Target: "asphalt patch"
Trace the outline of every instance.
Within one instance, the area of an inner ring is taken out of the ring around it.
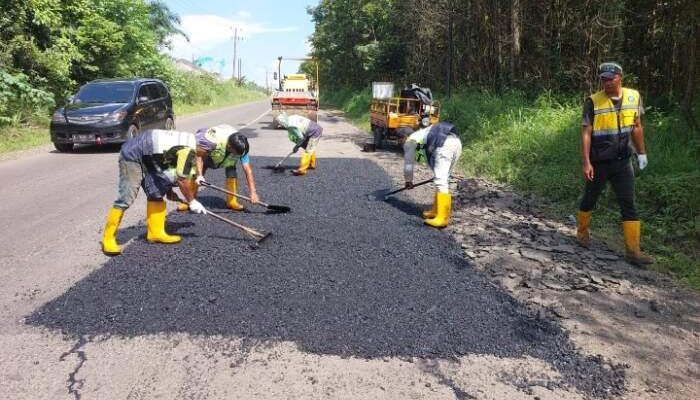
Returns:
[[[306,352],[370,359],[384,357],[450,359],[473,353],[506,357],[531,356],[546,361],[562,374],[562,386],[572,385],[589,396],[603,397],[624,392],[624,370],[600,359],[579,354],[565,332],[553,321],[530,317],[524,307],[470,266],[457,246],[445,232],[424,226],[419,214],[422,205],[412,204],[400,193],[387,202],[368,201],[367,195],[378,189],[394,186],[382,168],[365,159],[318,159],[318,168],[301,177],[273,173],[260,167],[276,162],[275,158],[255,157],[253,163],[259,195],[266,202],[291,206],[292,213],[280,214],[224,212],[223,195],[207,189],[200,198],[204,206],[259,231],[274,233],[257,251],[249,249],[254,240],[230,225],[200,215],[172,212],[168,217],[168,232],[181,234],[184,240],[176,245],[148,244],[142,236],[124,248],[122,253],[26,318],[28,324],[48,327],[74,337],[112,335],[128,337],[153,334],[184,333],[200,336],[219,335],[263,341],[293,341]],[[208,171],[207,179],[214,184],[224,184],[223,170]],[[248,206],[251,212],[261,208]]]

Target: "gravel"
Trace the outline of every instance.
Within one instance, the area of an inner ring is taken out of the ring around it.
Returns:
[[[275,164],[276,158],[253,158],[256,180],[263,201],[293,207],[290,214],[267,214],[263,207],[249,207],[249,213],[229,213],[223,210],[223,196],[209,188],[200,193],[200,202],[225,216],[258,230],[274,232],[258,250],[250,250],[250,239],[235,228],[209,217],[184,213],[171,213],[168,218],[169,232],[184,236],[178,245],[156,245],[145,242],[145,231],[119,255],[28,317],[27,323],[55,329],[73,337],[115,335],[129,337],[152,334],[184,333],[203,336],[218,335],[267,341],[294,341],[303,351],[369,359],[391,356],[405,358],[450,359],[469,354],[486,354],[501,357],[533,357],[547,361],[562,374],[561,386],[573,386],[589,396],[604,397],[624,392],[624,369],[599,358],[579,354],[556,321],[533,317],[523,306],[472,268],[448,233],[425,227],[418,215],[420,209],[400,193],[387,202],[368,200],[367,195],[392,186],[390,177],[372,161],[356,159],[318,159],[319,169],[303,177],[275,173],[261,167]],[[209,171],[207,179],[223,186],[223,171]]]

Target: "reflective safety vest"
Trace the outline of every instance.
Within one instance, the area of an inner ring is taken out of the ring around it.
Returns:
[[[192,133],[170,130],[159,130],[151,130],[152,148],[150,154],[163,154],[168,150],[175,146],[181,146],[188,147],[194,150],[196,147],[196,141],[195,137]]]
[[[144,131],[136,137],[128,141],[122,146],[121,155],[125,160],[139,162],[151,174],[161,174],[171,171],[170,177],[184,177],[194,173],[193,163],[196,140],[192,133],[157,129]]]
[[[226,167],[235,167],[240,158],[241,157],[226,152],[229,136],[237,132],[236,128],[226,125],[221,125],[209,129],[205,134],[205,139],[215,144],[215,148],[207,154],[210,157],[215,168]]]
[[[604,161],[616,159],[623,159],[631,156],[630,138],[637,119],[640,115],[640,94],[635,90],[622,87],[620,108],[616,109],[612,101],[602,90],[590,96],[593,103],[594,115],[590,155],[591,161]]]
[[[297,144],[301,143],[311,121],[304,117],[297,115],[292,115],[288,117],[288,124],[287,129],[288,133],[288,137],[293,143]]]

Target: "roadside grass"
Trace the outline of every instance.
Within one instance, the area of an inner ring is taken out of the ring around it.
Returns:
[[[263,100],[268,97],[265,93],[255,90],[243,87],[238,87],[230,85],[212,95],[210,101],[205,103],[189,103],[181,101],[176,101],[173,106],[178,117],[185,116],[216,109],[250,102]]]
[[[0,154],[34,147],[51,143],[49,132],[49,118],[45,116],[37,116],[23,123],[6,126],[0,126]],[[207,103],[188,103],[180,101],[176,101],[173,106],[177,117],[181,117],[244,103],[263,100],[268,96],[264,93],[253,89],[231,85],[213,95]]]
[[[26,149],[50,143],[48,128],[48,118],[31,121],[19,126],[10,126],[0,127],[0,154]]]
[[[345,113],[345,117],[349,119],[352,123],[366,132],[370,131],[369,113],[372,95],[370,89],[359,91],[355,91],[347,88],[328,92],[322,92],[321,105],[328,104],[341,110]]]
[[[449,100],[443,102],[442,119],[451,121],[459,127],[464,149],[459,168],[466,175],[485,177],[546,199],[555,205],[548,210],[551,217],[566,220],[576,213],[583,186],[580,163],[580,119],[582,98],[571,96],[556,96],[546,91],[533,99],[517,91],[498,95],[475,89],[463,89],[455,92]],[[700,292],[700,167],[700,135],[692,131],[678,114],[647,107],[647,113],[644,118],[646,143],[650,164],[644,171],[637,171],[636,190],[637,207],[642,224],[642,247],[658,260],[650,269],[671,274]],[[612,192],[609,188],[600,198],[593,217],[592,228],[594,236],[622,253],[623,246],[618,207]],[[345,90],[328,97],[327,102],[347,111],[349,119],[367,131],[370,91],[354,92]]]

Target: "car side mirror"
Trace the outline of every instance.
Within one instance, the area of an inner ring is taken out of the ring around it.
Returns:
[[[146,96],[141,96],[138,98],[138,102],[139,104],[147,102],[150,99]]]

